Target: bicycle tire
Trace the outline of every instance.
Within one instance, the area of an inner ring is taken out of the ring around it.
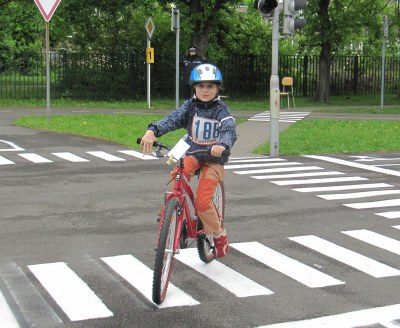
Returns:
[[[174,199],[170,199],[165,206],[164,217],[162,221],[162,225],[159,232],[153,276],[152,298],[154,303],[161,304],[165,298],[172,270],[173,259],[175,254],[173,248],[175,233],[177,226],[177,214],[178,200]]]
[[[214,243],[213,234],[202,234],[197,237],[197,246],[198,254],[201,260],[205,263],[210,263],[215,257]],[[215,206],[220,218],[221,227],[223,228],[225,209],[225,191],[224,184],[221,180],[217,185],[212,198],[214,206]],[[198,219],[197,226],[198,231],[203,229],[203,225],[200,219]]]

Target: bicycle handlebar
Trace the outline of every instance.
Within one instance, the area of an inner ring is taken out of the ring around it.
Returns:
[[[189,151],[185,152],[189,155],[192,155],[204,153],[211,155],[211,149],[199,149],[201,150]],[[168,146],[157,141],[154,141],[153,144],[154,147],[159,147],[164,148],[170,150],[170,149]],[[222,153],[222,156],[229,156],[230,154],[230,150],[225,149]],[[142,138],[137,138],[137,144],[141,144],[141,142]]]

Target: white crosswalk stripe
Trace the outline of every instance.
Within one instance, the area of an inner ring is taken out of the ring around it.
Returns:
[[[150,155],[145,155],[141,152],[136,151],[132,150],[119,150],[119,152],[127,155],[135,157],[139,159],[146,160],[153,160],[158,159],[157,157]]]
[[[249,175],[252,179],[259,180],[267,180],[271,183],[281,186],[289,186],[304,185],[304,187],[294,188],[292,190],[297,192],[306,193],[321,193],[314,196],[327,200],[335,200],[358,199],[387,196],[400,194],[400,190],[392,189],[393,185],[385,183],[374,183],[370,182],[366,183],[346,184],[349,182],[367,181],[370,179],[359,176],[346,176],[345,172],[335,171],[328,171],[321,167],[317,166],[305,166],[301,163],[295,162],[290,162],[285,160],[278,162],[260,163],[261,158],[257,157],[258,164],[254,164],[251,158],[242,159],[239,164],[230,162],[226,166],[226,170],[233,170],[233,173],[240,175]],[[400,199],[389,199],[369,202],[347,203],[342,205],[355,209],[369,209],[400,206]],[[376,215],[390,219],[395,219],[400,218],[400,211],[388,211],[384,212],[375,213]],[[341,164],[343,161],[332,158],[332,162]],[[349,191],[354,190],[352,193],[336,193],[339,191]],[[310,187],[305,185],[319,184],[322,186]],[[280,159],[266,157],[265,160]],[[330,158],[322,157],[327,161],[331,161]],[[361,166],[365,169],[366,165],[356,164]],[[313,158],[316,156],[306,156]],[[267,168],[262,167],[267,164]],[[387,171],[383,171],[379,173],[384,173]]]
[[[126,161],[126,159],[110,154],[103,151],[88,151],[87,153],[91,155],[105,160],[110,162],[125,161]]]
[[[394,239],[389,237],[384,236],[375,232],[364,229],[360,229],[362,230],[343,231],[343,233],[357,239],[386,250],[395,254],[400,255],[400,241]]]
[[[22,154],[17,154],[20,156],[34,163],[52,163],[53,161],[46,158],[40,155],[33,153],[24,153]]]
[[[9,328],[18,328],[20,327],[4,297],[2,293],[0,291],[0,319],[1,317],[0,327]]]
[[[317,196],[324,199],[329,200],[350,199],[358,198],[371,197],[377,196],[386,195],[400,194],[400,190],[381,190],[377,191],[372,191],[360,192],[352,193],[338,194],[318,195]]]
[[[369,258],[365,256],[323,239],[317,236],[311,235],[305,236],[289,237],[289,239],[302,245],[350,266],[359,270],[376,278],[379,278],[400,275],[400,271],[396,269]]]
[[[384,183],[367,183],[367,184],[345,185],[330,186],[318,187],[308,187],[292,189],[293,190],[299,192],[305,193],[310,192],[322,192],[335,191],[339,191],[363,189],[371,189],[380,188],[393,187],[392,185]]]
[[[309,112],[294,112],[280,111],[279,121],[282,122],[293,123],[299,121],[303,119],[311,113]],[[268,111],[255,115],[248,119],[250,121],[254,121],[269,122],[270,120],[270,113],[271,112]]]
[[[82,280],[68,267],[66,263],[59,262],[45,264],[29,265],[28,267],[69,318],[73,321],[83,320],[97,318],[103,318],[113,316],[113,314],[94,293],[83,280]]]
[[[218,261],[213,261],[207,265],[202,262],[197,255],[197,249],[193,248],[180,250],[180,254],[176,254],[176,259],[180,261],[206,276],[220,285],[238,297],[244,297],[264,295],[269,295],[274,293],[270,290],[260,285],[249,279]]]
[[[15,164],[15,163],[2,156],[0,156],[0,165],[4,165]]]
[[[384,212],[376,213],[374,214],[390,219],[395,219],[400,218],[400,211],[387,211],[389,212]]]
[[[359,209],[363,209],[378,208],[385,207],[400,206],[400,199],[391,199],[389,200],[376,201],[370,202],[354,203],[342,204],[345,206],[352,208]]]
[[[135,288],[151,302],[152,302],[152,283],[153,271],[139,261],[131,255],[119,255],[121,256],[106,257],[102,258],[103,261]],[[168,287],[168,296],[162,304],[157,307],[163,308],[179,306],[188,306],[197,305],[200,303],[177,287],[170,283]]]
[[[91,289],[85,281],[64,262],[49,263],[28,265],[28,268],[50,296],[71,321],[78,321],[96,318],[100,319],[114,316],[113,310],[106,307],[105,302],[96,295],[96,291]],[[343,285],[345,288],[345,282],[320,271],[263,244],[255,241],[251,242],[230,243],[230,247],[234,250],[269,267],[301,284],[306,288],[323,288],[329,286]],[[203,263],[198,257],[196,248],[181,249],[176,259],[202,275],[203,279],[212,281],[239,298],[245,297],[262,296],[267,297],[275,293],[272,290],[252,280],[246,274],[252,272],[251,268],[243,273],[238,273],[232,260],[229,266],[216,260],[208,264]],[[292,241],[324,255],[333,260],[343,263],[356,270],[378,278],[400,276],[400,271],[378,261],[332,242],[314,235],[287,237]],[[100,258],[109,268],[133,287],[131,293],[139,293],[144,296],[152,307],[158,306],[151,301],[153,271],[132,255],[126,254]],[[340,232],[349,237],[369,244],[396,255],[400,254],[400,241],[370,230],[361,229]],[[181,306],[195,306],[201,303],[181,289],[170,283],[165,301],[157,307],[165,308]],[[0,290],[0,326],[18,328],[19,324]],[[391,320],[398,319],[398,312],[396,317],[374,317],[380,322],[388,324]],[[235,259],[235,252],[231,251],[230,257]],[[24,297],[27,293],[20,293],[19,297]],[[400,229],[399,225],[392,228]],[[304,254],[304,249],[298,251]],[[174,280],[174,273],[170,279]],[[201,302],[208,302],[206,298]],[[15,292],[14,297],[19,295]]]
[[[89,160],[81,157],[69,152],[54,152],[56,153],[51,153],[54,155],[65,160],[72,162],[89,162]]]
[[[357,328],[369,326],[376,324],[381,324],[381,322],[395,320],[399,318],[400,308],[400,304],[391,305],[356,311],[340,314],[305,320],[275,324],[256,327],[259,328],[340,328]]]
[[[230,246],[249,256],[274,269],[311,288],[322,287],[344,284],[343,282],[331,277],[298,261],[290,258],[257,242],[250,242],[244,243],[231,244]]]

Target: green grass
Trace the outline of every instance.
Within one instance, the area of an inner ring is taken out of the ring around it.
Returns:
[[[334,154],[360,152],[379,152],[400,151],[400,122],[367,120],[315,120],[307,119],[292,125],[285,131],[280,133],[280,155],[317,154]],[[164,115],[119,115],[97,114],[57,115],[57,108],[105,108],[122,109],[133,113],[139,110],[146,111],[147,101],[107,101],[109,102],[60,100],[52,101],[51,114],[49,119],[45,116],[38,116],[21,118],[16,121],[17,125],[38,129],[78,135],[106,140],[132,148],[138,149],[136,139],[145,133],[148,123],[159,119]],[[319,104],[319,108],[314,110],[338,113],[343,112],[365,113],[388,114],[400,114],[400,98],[396,96],[386,97],[393,103],[382,110],[378,106],[380,98],[376,96],[334,98],[329,104]],[[235,117],[235,111],[265,111],[269,107],[266,100],[235,100],[227,98],[227,102]],[[0,100],[0,107],[39,107],[46,108],[45,100],[18,101]],[[165,109],[170,110],[174,108],[175,100],[169,99],[159,99],[152,102],[155,111]],[[159,139],[163,142],[172,145],[187,132],[180,130],[168,134]],[[269,142],[256,149],[256,153],[269,154]],[[313,106],[305,99],[296,99],[297,106]],[[356,106],[356,108],[347,108],[333,107],[343,103],[349,106]],[[245,119],[237,119],[239,125]]]
[[[158,120],[164,116],[158,115],[147,115],[143,116],[135,115],[121,115],[85,114],[83,115],[70,115],[66,116],[56,115],[52,115],[48,120],[46,116],[22,117],[16,120],[15,124],[26,127],[42,130],[73,134],[93,138],[101,139],[109,141],[132,148],[139,149],[139,145],[136,144],[136,139],[143,136],[147,129],[148,123]],[[178,139],[187,133],[182,129],[170,133],[160,138],[159,141],[169,144],[174,145]]]
[[[339,106],[356,106],[358,109],[350,109],[345,111],[357,111],[374,112],[383,113],[380,109],[380,95],[361,95],[359,96],[331,96],[329,103],[317,103],[308,98],[300,97],[295,98],[297,107],[314,107],[322,108],[320,110],[337,111],[338,109],[332,107]],[[129,101],[118,100],[110,101],[73,100],[65,99],[55,100],[51,99],[51,109],[56,112],[58,108],[108,108],[130,110],[143,110],[148,108],[147,100]],[[269,110],[269,98],[265,97],[260,99],[240,99],[228,98],[224,100],[233,111],[262,111]],[[7,99],[0,99],[0,108],[25,107],[39,107],[46,108],[46,99],[21,100]],[[384,103],[384,112],[391,113],[400,113],[400,97],[397,95],[386,95]],[[151,107],[155,110],[171,110],[175,108],[175,99],[151,99]],[[284,110],[287,102],[282,98],[281,110]]]
[[[284,156],[289,155],[318,154],[336,154],[366,152],[396,152],[400,151],[400,121],[360,120],[346,120],[310,119],[298,122],[292,125],[285,131],[280,133],[279,140],[280,145],[279,154]],[[269,154],[269,143],[259,146],[255,151],[258,154]]]

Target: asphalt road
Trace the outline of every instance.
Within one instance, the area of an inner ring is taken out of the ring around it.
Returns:
[[[226,188],[227,207],[226,224],[232,249],[227,257],[205,268],[205,275],[185,257],[196,258],[184,251],[176,262],[171,282],[180,290],[170,292],[164,308],[158,308],[148,299],[157,228],[156,214],[162,199],[169,168],[162,159],[144,159],[122,151],[127,150],[115,145],[88,139],[35,131],[11,126],[10,120],[14,114],[3,112],[0,121],[0,206],[0,327],[263,327],[394,327],[400,325],[399,264],[400,246],[400,154],[357,154],[339,157],[289,157],[276,159],[260,158],[234,158],[227,167]]]

